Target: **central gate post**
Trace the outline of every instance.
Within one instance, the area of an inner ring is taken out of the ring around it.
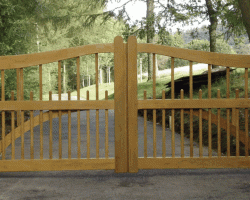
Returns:
[[[128,92],[128,172],[132,172],[134,173],[138,172],[138,118],[138,107],[137,86],[137,41],[135,36],[130,36],[128,39],[128,45],[127,54],[128,58],[127,67]]]
[[[114,38],[114,104],[115,138],[115,173],[121,173],[128,172],[128,149],[127,126],[127,96],[128,98],[127,89],[127,65],[126,60],[127,62],[127,57],[126,44],[123,43],[122,37],[118,36]]]

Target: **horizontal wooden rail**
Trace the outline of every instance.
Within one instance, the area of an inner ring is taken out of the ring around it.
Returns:
[[[17,101],[8,101],[0,102],[0,110],[15,110],[13,111],[22,110],[76,110],[95,109],[93,110],[100,109],[114,109],[114,100],[107,100],[109,101],[101,100],[91,100],[87,101],[77,100],[75,101]]]
[[[168,57],[178,58],[195,62],[208,64],[217,65],[228,67],[245,68],[250,68],[250,55],[225,54],[219,53],[200,51],[196,50],[192,50],[174,47],[160,45],[154,44],[137,44],[137,48],[138,52],[149,53],[153,53],[161,55],[170,56]]]
[[[244,131],[240,130],[239,131],[239,139],[245,146],[246,144],[246,133]],[[225,130],[227,130],[227,120],[222,117],[220,117],[220,127],[224,129]],[[211,123],[218,125],[218,115],[211,113]],[[230,124],[230,132],[235,138],[236,136],[236,126],[231,123]],[[209,118],[209,112],[202,110],[202,118],[206,120],[210,119]],[[194,110],[192,114],[198,117],[199,117],[199,112],[198,110]],[[184,113],[190,114],[190,111],[185,110]],[[250,140],[248,143],[248,146],[250,146]]]
[[[49,171],[70,170],[93,170],[104,169],[108,170],[115,169],[115,159],[113,158],[102,158],[96,159],[91,158],[89,159],[45,159],[41,160],[39,159],[35,159],[29,160],[31,159],[17,160],[0,160],[0,171],[3,172],[9,172],[34,171]]]
[[[232,156],[230,157],[212,157],[210,158],[208,157],[181,158],[138,158],[138,168],[141,169],[157,169],[184,168],[188,169],[207,168],[250,168],[250,157],[236,157]]]
[[[250,99],[245,99],[241,98],[243,99],[188,99],[180,100],[182,99],[166,100],[157,99],[155,100],[138,100],[138,109],[183,109],[212,108],[246,108],[250,107]],[[0,110],[1,108],[1,103],[0,105]]]
[[[81,46],[58,50],[45,52],[29,54],[22,55],[4,56],[0,56],[0,69],[6,69],[23,68],[37,65],[50,63],[55,62],[62,60],[79,57],[80,56],[98,53],[113,53],[114,51],[114,45],[113,43],[109,43],[107,44],[97,44]]]

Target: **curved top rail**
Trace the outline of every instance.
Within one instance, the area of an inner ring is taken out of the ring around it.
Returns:
[[[228,67],[249,68],[250,68],[250,55],[246,55],[226,54],[219,53],[200,51],[196,50],[182,49],[184,48],[171,47],[162,45],[150,44],[137,44],[137,50],[138,52],[149,53],[154,53],[167,56],[172,57],[178,58],[195,62],[223,66]]]
[[[38,65],[41,64],[45,64],[62,60],[73,58],[80,56],[92,54],[97,53],[113,53],[114,51],[114,44],[112,43],[109,43],[105,44],[99,44],[87,45],[58,50],[45,52],[29,54],[20,55],[6,56],[0,56],[0,69],[10,69],[21,68]]]

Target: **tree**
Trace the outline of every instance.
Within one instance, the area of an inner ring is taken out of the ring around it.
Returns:
[[[146,21],[147,43],[153,43],[154,33],[155,33],[154,26],[154,0],[147,0],[147,12]],[[150,80],[154,77],[152,77],[153,72],[152,59],[152,54],[148,54],[148,80]]]
[[[249,13],[250,9],[250,1],[248,0],[238,0],[239,7],[241,11],[243,23],[246,29],[248,35],[249,41],[250,43],[250,11]]]
[[[249,14],[250,6],[250,2],[247,0],[206,0],[206,6],[207,10],[204,9],[204,4],[200,3],[199,5],[199,0],[194,1],[190,1],[189,4],[185,4],[184,6],[189,12],[190,16],[196,17],[198,16],[204,20],[208,15],[210,22],[209,30],[210,40],[210,52],[216,52],[216,38],[221,36],[218,33],[216,36],[216,29],[220,20],[221,25],[226,29],[222,34],[224,35],[224,39],[228,40],[232,36],[237,37],[243,35],[247,31],[248,36],[250,42],[250,12]]]
[[[2,0],[0,3],[0,55],[3,56],[8,55],[12,55],[25,54],[31,51],[35,46],[34,40],[35,38],[36,28],[33,22],[33,18],[36,13],[36,9],[40,6],[38,1],[30,1],[26,0],[22,1],[12,0]],[[5,97],[8,101],[11,97],[11,90],[16,90],[16,78],[17,78],[15,68],[10,70],[5,70]],[[29,93],[25,91],[28,88],[34,91],[37,85],[36,83],[35,77],[30,74],[33,74],[35,69],[31,67],[30,69],[24,68],[24,75],[26,79],[30,84],[24,83],[24,99],[29,98]]]
[[[125,30],[123,34],[125,41],[126,41],[129,35],[136,35],[140,39],[147,38],[147,43],[152,43],[157,29],[160,34],[166,34],[166,26],[171,27],[171,24],[181,20],[187,20],[187,15],[183,14],[181,8],[175,2],[175,0],[170,0],[166,2],[162,3],[161,1],[147,0],[140,0],[143,2],[147,3],[147,17],[141,20],[142,21],[137,21],[131,24],[131,20],[128,14],[126,9],[126,5],[131,2],[136,0],[127,0],[123,5],[112,10],[106,11],[101,14],[97,14],[89,15],[87,21],[88,26],[95,21],[97,17],[102,16],[105,22],[109,17],[115,17],[118,19],[123,19],[126,24]],[[148,81],[152,79],[152,55],[148,55]],[[99,2],[102,5],[107,5],[108,1],[106,0],[95,0],[95,2]],[[158,14],[154,14],[154,7],[162,8]],[[118,15],[115,14],[115,10],[119,10]]]

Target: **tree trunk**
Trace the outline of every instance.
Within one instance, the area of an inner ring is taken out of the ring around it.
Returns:
[[[206,4],[208,11],[210,24],[209,28],[210,44],[210,52],[216,52],[216,39],[217,35],[216,34],[216,30],[218,23],[217,15],[215,10],[213,9],[212,5],[212,1],[210,0],[206,0]],[[212,65],[212,68],[218,68],[218,66]]]
[[[238,0],[240,10],[241,10],[243,22],[246,29],[248,35],[249,41],[250,43],[250,1],[248,0]]]
[[[153,42],[154,32],[154,0],[147,0],[147,27],[146,25],[147,33],[147,43],[151,43]],[[152,54],[148,54],[148,81],[152,79],[153,70],[152,61]]]

